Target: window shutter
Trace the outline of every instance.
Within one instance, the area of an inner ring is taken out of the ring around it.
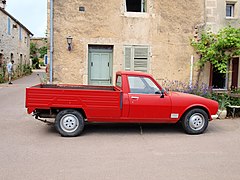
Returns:
[[[125,47],[124,53],[125,59],[125,69],[126,71],[130,71],[131,70],[131,66],[132,52],[132,48],[130,47]]]
[[[148,58],[148,48],[146,47],[135,47],[134,50],[134,58]]]
[[[11,33],[11,22],[9,17],[8,16],[8,21],[7,26],[8,24],[7,28],[8,26],[7,31],[8,29],[8,35],[12,34]]]
[[[135,47],[134,50],[134,71],[138,71],[147,72],[148,70],[148,48],[146,47]]]

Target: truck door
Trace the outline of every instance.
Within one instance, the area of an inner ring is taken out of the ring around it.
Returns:
[[[128,78],[129,86],[130,91],[129,96],[130,105],[129,118],[130,119],[134,121],[151,122],[158,122],[165,121],[169,119],[170,119],[171,109],[171,102],[169,96],[161,97],[160,89],[158,87],[150,78],[144,77],[133,76],[129,76]]]

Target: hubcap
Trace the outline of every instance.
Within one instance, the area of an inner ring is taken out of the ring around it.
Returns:
[[[196,113],[192,115],[189,120],[189,124],[190,128],[197,131],[202,129],[205,123],[205,119],[203,115],[199,113]]]
[[[73,132],[78,128],[79,124],[78,118],[75,115],[71,114],[67,114],[63,116],[60,121],[60,126],[64,131],[69,133]]]

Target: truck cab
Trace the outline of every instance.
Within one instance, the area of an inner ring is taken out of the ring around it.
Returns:
[[[162,122],[167,121],[172,121],[169,119],[171,112],[171,100],[168,95],[160,85],[149,75],[144,73],[134,72],[126,72],[122,71],[117,73],[116,78],[116,86],[121,90],[123,95],[122,102],[122,119],[128,119],[128,121],[139,122],[146,122],[144,121],[153,122],[157,122],[161,119]]]

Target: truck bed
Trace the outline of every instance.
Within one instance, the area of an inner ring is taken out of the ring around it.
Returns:
[[[84,109],[86,115],[88,120],[92,120],[97,121],[99,118],[102,119],[109,117],[113,119],[120,117],[121,97],[121,90],[113,86],[96,86],[74,85],[68,85],[64,84],[58,85],[39,84],[26,89],[26,108],[28,108],[28,113],[31,113],[37,110],[43,110],[62,109],[66,108],[79,109]]]

